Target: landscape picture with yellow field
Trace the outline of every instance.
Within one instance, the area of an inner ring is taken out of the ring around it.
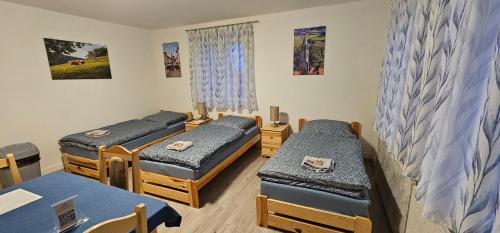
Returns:
[[[102,45],[80,42],[69,41],[44,38],[44,41],[49,63],[51,75],[53,80],[89,79],[111,79],[111,73],[107,47]]]

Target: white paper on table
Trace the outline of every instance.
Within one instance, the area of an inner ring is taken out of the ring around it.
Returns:
[[[43,197],[42,196],[29,192],[23,189],[16,189],[12,191],[1,195],[0,196],[0,215],[1,215],[15,209],[30,203],[39,199]]]

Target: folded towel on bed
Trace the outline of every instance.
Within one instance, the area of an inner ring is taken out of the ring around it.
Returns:
[[[318,172],[328,172],[332,171],[331,167],[333,167],[332,164],[333,163],[331,159],[313,157],[311,156],[305,156],[302,162],[302,166],[306,168],[307,169],[312,170]]]
[[[194,144],[190,141],[177,141],[173,143],[166,146],[167,149],[172,150],[179,151],[183,151],[192,146]]]
[[[97,129],[95,130],[89,131],[85,133],[85,135],[91,137],[95,138],[107,135],[111,132],[109,130],[105,130]]]

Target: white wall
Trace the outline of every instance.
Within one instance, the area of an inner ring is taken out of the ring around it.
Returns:
[[[152,52],[150,31],[126,26],[82,18],[0,1],[0,112],[0,145],[30,141],[38,145],[41,150],[43,171],[47,172],[62,168],[61,158],[57,142],[64,135],[142,116],[157,110],[158,105],[154,104],[152,92],[153,88],[151,69]],[[87,42],[102,43],[108,46],[112,76],[112,80],[52,80],[43,41],[44,37]]]
[[[372,129],[378,85],[385,46],[389,5],[385,0],[370,0],[301,10],[214,22],[153,31],[153,42],[155,59],[154,66],[154,75],[159,95],[157,106],[165,105],[172,109],[193,110],[191,106],[188,45],[186,29],[255,20],[259,21],[255,26],[255,71],[258,103],[261,110],[255,113],[263,116],[266,122],[269,118],[269,105],[279,105],[281,111],[289,114],[291,124],[296,131],[298,117],[305,117],[310,119],[325,118],[349,121],[360,121],[363,126],[363,135],[372,145],[376,145],[377,137]],[[325,76],[292,76],[293,52],[293,29],[297,28],[322,25],[327,27],[326,37]],[[181,65],[183,77],[166,79],[163,66],[161,44],[170,41],[179,41],[181,53]]]

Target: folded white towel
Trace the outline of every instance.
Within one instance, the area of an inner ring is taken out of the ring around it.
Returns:
[[[99,129],[95,130],[89,131],[84,134],[87,136],[93,137],[95,138],[107,135],[111,132],[108,130],[102,130]]]
[[[318,172],[329,172],[333,169],[330,168],[333,167],[334,163],[331,159],[320,158],[309,156],[305,156],[302,162],[302,166],[306,168],[307,169],[312,170]]]
[[[173,143],[168,145],[167,146],[166,148],[170,150],[181,151],[183,151],[192,146],[194,144],[190,141],[177,141]]]

